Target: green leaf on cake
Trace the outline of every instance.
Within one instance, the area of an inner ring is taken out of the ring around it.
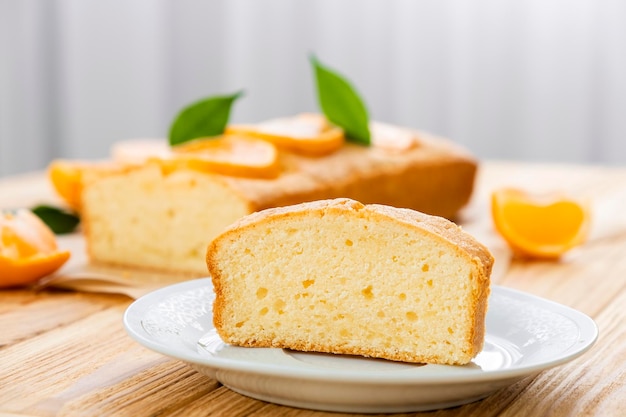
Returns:
[[[217,136],[223,133],[228,122],[232,105],[234,101],[243,95],[243,92],[238,92],[231,95],[217,96],[207,98],[196,102],[184,108],[176,117],[170,129],[169,136],[169,142],[172,146],[196,139]]]
[[[370,145],[369,119],[367,110],[362,100],[356,91],[346,79],[332,70],[320,63],[315,56],[311,56],[310,59],[315,71],[319,104],[324,114],[329,121],[343,129],[345,133],[347,140],[364,145]]]
[[[76,214],[54,207],[46,205],[38,205],[30,210],[36,215],[56,234],[64,234],[73,232],[79,224],[80,220]]]

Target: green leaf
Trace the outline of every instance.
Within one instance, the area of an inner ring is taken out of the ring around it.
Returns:
[[[318,100],[322,110],[327,119],[344,130],[348,140],[364,145],[370,145],[370,137],[368,113],[366,107],[356,91],[345,78],[320,63],[315,56],[311,56],[310,60],[314,68],[317,84]]]
[[[194,139],[210,137],[220,135],[223,133],[228,122],[232,103],[244,93],[238,92],[231,95],[217,96],[207,98],[196,102],[186,107],[178,114],[170,128],[169,137],[169,142],[172,146],[186,142]]]
[[[73,232],[79,224],[80,220],[76,214],[54,207],[46,205],[39,205],[30,210],[36,215],[56,234],[64,234]]]

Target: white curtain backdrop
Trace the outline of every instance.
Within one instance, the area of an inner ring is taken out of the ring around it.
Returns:
[[[170,0],[0,0],[0,176],[44,168],[52,158],[105,158],[113,141],[137,137],[164,137],[175,114],[184,105],[206,96],[245,89],[247,95],[235,104],[232,121],[250,122],[317,109],[308,57],[311,53],[352,80],[363,96],[374,119],[427,130],[444,135],[470,148],[479,158],[614,164],[626,164],[626,1],[616,0],[457,0]]]

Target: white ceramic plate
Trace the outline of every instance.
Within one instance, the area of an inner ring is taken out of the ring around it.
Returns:
[[[291,406],[329,411],[371,413],[421,411],[455,406],[478,400],[525,377],[572,360],[590,348],[597,338],[598,330],[592,319],[578,311],[519,291],[493,286],[486,322],[487,331],[484,350],[467,366],[419,365],[350,356],[299,352],[279,349],[233,347],[222,342],[212,324],[213,289],[210,279],[199,279],[169,286],[146,295],[134,302],[125,312],[124,323],[128,334],[147,348],[188,363],[199,372],[217,380],[234,391],[258,399]]]

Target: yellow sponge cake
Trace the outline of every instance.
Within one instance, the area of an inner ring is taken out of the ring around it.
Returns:
[[[468,202],[472,193],[477,164],[475,159],[464,149],[444,139],[420,133],[416,145],[406,149],[388,149],[381,146],[364,146],[346,143],[332,153],[321,156],[309,156],[281,149],[276,164],[272,165],[272,176],[267,178],[244,177],[184,168],[173,168],[155,162],[133,163],[126,168],[106,171],[83,172],[80,208],[90,260],[95,263],[167,271],[195,276],[206,276],[204,257],[207,244],[225,228],[240,217],[264,209],[318,200],[345,197],[361,201],[414,209],[431,214],[451,218]]]
[[[379,205],[364,205],[351,199],[333,199],[265,210],[240,219],[214,240],[208,248],[206,260],[215,288],[214,323],[222,339],[227,343],[250,347],[275,347],[306,351],[361,355],[399,361],[450,364],[467,364],[482,348],[493,258],[486,248],[450,221],[411,210]]]

